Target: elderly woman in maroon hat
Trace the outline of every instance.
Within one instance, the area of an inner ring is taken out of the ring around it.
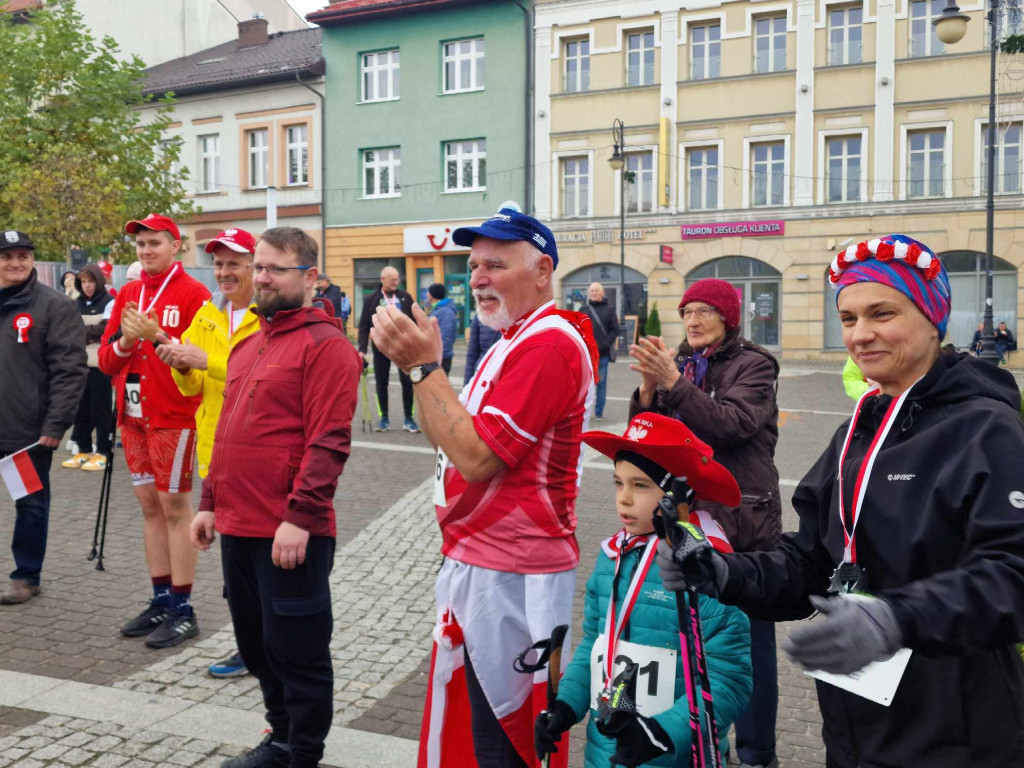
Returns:
[[[770,353],[739,335],[741,305],[736,289],[727,281],[703,278],[688,288],[678,306],[687,338],[676,349],[668,349],[661,338],[645,337],[629,350],[636,362],[630,367],[641,374],[641,383],[630,402],[630,418],[643,411],[654,411],[683,421],[698,437],[712,447],[718,460],[735,476],[743,496],[739,507],[729,507],[708,501],[703,504],[723,527],[735,551],[774,550],[781,532],[781,507],[774,453],[778,436],[776,390],[779,364]],[[742,763],[750,767],[775,765],[775,726],[778,694],[774,624],[751,617],[751,641],[754,688],[749,709],[736,721],[736,751]]]

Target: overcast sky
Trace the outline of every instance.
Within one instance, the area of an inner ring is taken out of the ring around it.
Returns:
[[[327,6],[331,0],[287,0],[293,9],[304,17],[309,13]]]

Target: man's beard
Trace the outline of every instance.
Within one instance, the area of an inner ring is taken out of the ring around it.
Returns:
[[[493,330],[500,332],[509,327],[513,324],[514,318],[511,317],[503,296],[497,293],[473,291],[474,298],[477,302],[477,314],[478,318],[483,325]],[[487,314],[479,308],[479,302],[481,297],[496,298],[499,302],[499,308]]]
[[[301,294],[293,297],[284,296],[279,292],[275,291],[268,294],[258,290],[255,297],[255,301],[259,314],[269,319],[273,317],[277,312],[301,308],[303,305],[303,298]]]

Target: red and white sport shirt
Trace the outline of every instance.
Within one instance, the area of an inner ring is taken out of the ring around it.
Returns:
[[[469,483],[441,454],[443,494],[435,493],[436,512],[443,537],[442,553],[460,562],[496,570],[518,573],[551,573],[576,568],[580,556],[574,533],[576,524],[574,508],[582,472],[581,433],[586,430],[595,397],[594,373],[585,341],[570,323],[555,313],[554,302],[548,302],[505,333],[489,351],[459,399],[473,417],[477,433],[507,466],[487,482]]]

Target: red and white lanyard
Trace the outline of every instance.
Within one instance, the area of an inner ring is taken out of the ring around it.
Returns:
[[[148,308],[144,309],[145,285],[143,285],[140,291],[138,306],[139,306],[139,312],[144,315],[148,315],[153,309],[168,284],[177,272],[180,265],[178,262],[175,262],[161,284],[156,294],[153,298]]]
[[[876,384],[867,390],[858,401],[846,435],[840,460],[838,473],[839,515],[844,534],[844,553],[843,562],[856,563],[855,529],[859,520],[871,472],[876,458],[899,412],[918,379],[897,398],[892,401],[877,430],[857,475],[853,492],[854,509],[852,515],[852,528],[847,526],[845,494],[843,486],[843,468],[849,447],[865,401],[880,392]]]
[[[477,367],[477,371],[471,382],[471,386],[467,398],[468,403],[471,399],[474,391],[480,377],[485,370],[492,356],[498,352],[498,348],[502,347],[503,350],[507,350],[507,346],[501,345],[502,340],[512,341],[527,329],[529,326],[550,314],[550,310],[554,307],[554,302],[552,301],[535,311],[535,315],[526,321],[519,324],[511,337],[504,337],[494,344],[493,344]]]
[[[382,296],[384,300],[389,307],[397,309],[401,309],[401,299],[397,295],[397,291],[392,298],[389,298],[386,293],[382,292]]]
[[[616,558],[616,564],[613,579],[613,591],[609,601],[604,634],[607,639],[607,646],[604,659],[605,686],[611,686],[615,659],[615,649],[620,635],[628,621],[647,575],[653,563],[658,541],[655,533],[647,535],[647,543],[636,572],[625,595],[617,623],[615,617],[614,583],[617,579],[622,559],[623,545],[627,536],[623,535]]]

